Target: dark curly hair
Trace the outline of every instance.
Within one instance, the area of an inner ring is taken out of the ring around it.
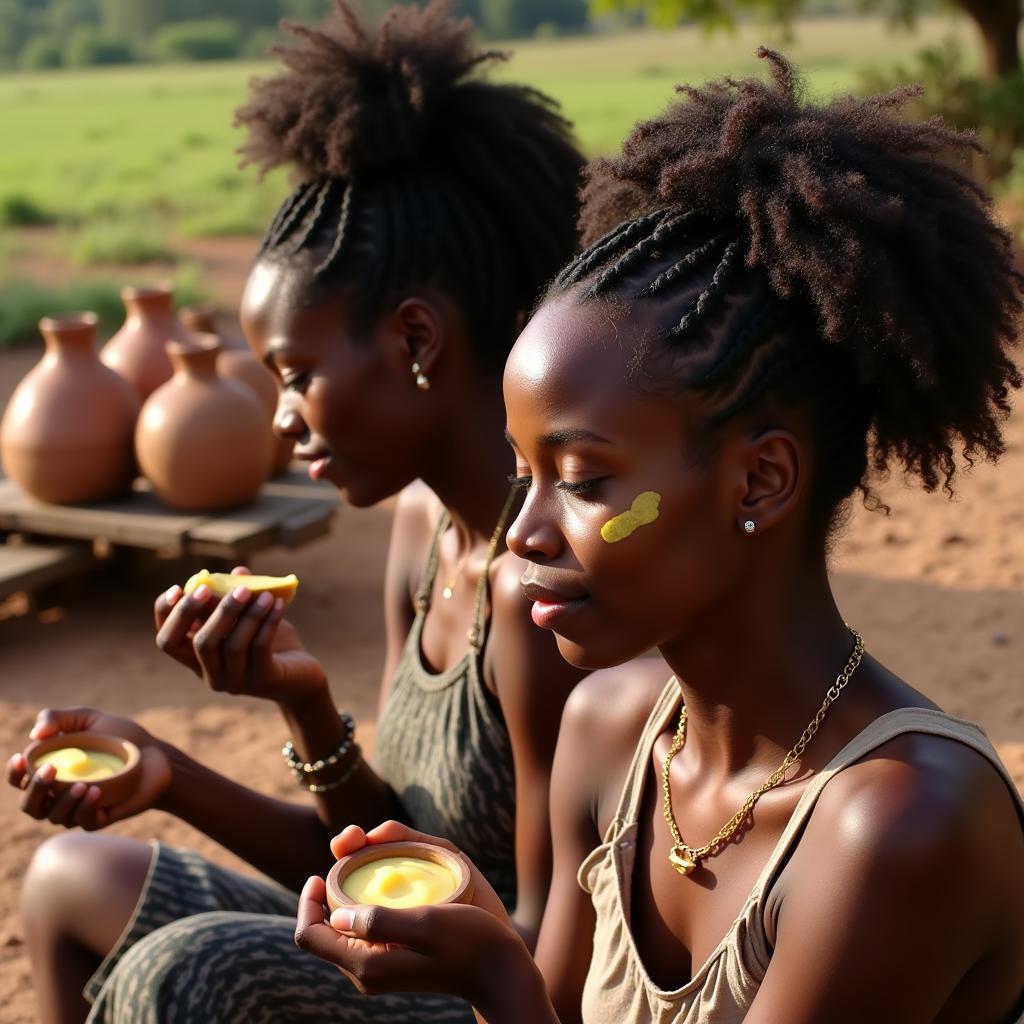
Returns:
[[[783,56],[762,47],[757,54],[771,64],[771,81],[728,79],[678,90],[683,97],[658,118],[637,125],[618,158],[595,160],[587,169],[580,224],[586,249],[558,275],[548,295],[572,291],[584,302],[599,297],[645,303],[658,328],[642,356],[645,374],[704,392],[712,410],[707,431],[770,395],[809,407],[818,455],[813,497],[825,529],[848,496],[859,488],[869,500],[868,472],[900,464],[932,491],[942,483],[951,494],[958,448],[967,457],[997,458],[1004,450],[1001,422],[1009,410],[1009,394],[1023,379],[1010,357],[1024,307],[1024,280],[1014,268],[1011,237],[992,219],[989,197],[948,155],[979,147],[973,136],[948,129],[937,119],[913,124],[896,116],[913,88],[869,98],[840,98],[821,106],[805,103],[795,69]]]
[[[336,0],[337,12],[321,27],[284,22],[298,43],[274,48],[288,69],[275,77],[253,81],[250,102],[237,111],[236,123],[248,128],[249,136],[239,153],[263,172],[280,165],[293,167],[302,182],[280,207],[261,245],[260,258],[308,258],[315,295],[350,286],[356,314],[365,319],[410,287],[435,284],[457,300],[482,357],[498,365],[514,341],[520,315],[528,311],[543,286],[576,249],[579,175],[584,161],[554,101],[525,86],[484,82],[476,72],[505,55],[473,47],[469,19],[452,19],[446,2],[393,7],[377,26],[363,23],[344,0]]]

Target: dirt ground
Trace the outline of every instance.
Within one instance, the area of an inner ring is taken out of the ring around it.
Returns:
[[[889,483],[882,492],[894,511],[887,517],[858,510],[836,548],[834,581],[841,608],[864,636],[869,650],[950,712],[979,721],[996,744],[1020,787],[1024,785],[1024,416],[1019,409],[1008,425],[1009,452],[1000,466],[979,466],[964,482],[957,502]],[[137,718],[143,725],[230,776],[279,796],[293,796],[293,787],[277,753],[285,734],[273,710],[255,701],[211,695],[196,678],[158,652],[152,641],[151,604],[158,591],[185,578],[191,565],[142,559],[127,572],[95,576],[57,607],[32,614],[0,618],[0,752],[20,750],[39,707],[89,703]],[[308,647],[326,664],[336,700],[353,711],[364,739],[371,739],[382,639],[380,584],[390,518],[388,507],[365,511],[341,510],[331,535],[295,552],[272,551],[253,561],[258,572],[297,572],[304,588],[292,615]],[[54,830],[19,814],[14,791],[0,799],[0,1024],[28,1024],[35,1019],[29,971],[17,909],[19,884],[34,848]],[[113,827],[117,833],[189,845],[223,862],[238,866],[232,857],[182,823],[155,812]],[[225,308],[234,308],[252,243],[222,243],[202,253]],[[38,354],[30,349],[0,353],[0,408]]]

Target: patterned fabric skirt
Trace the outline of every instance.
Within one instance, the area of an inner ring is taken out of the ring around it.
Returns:
[[[449,997],[425,994],[364,996],[335,968],[293,945],[297,895],[269,881],[245,876],[212,864],[196,853],[155,843],[153,859],[139,902],[124,934],[86,986],[84,994],[92,1003],[88,1024],[260,1024],[284,1021],[297,1024],[470,1024],[474,1019],[468,1003]]]

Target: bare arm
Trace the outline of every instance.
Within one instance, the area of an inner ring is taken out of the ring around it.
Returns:
[[[942,760],[924,771],[899,755],[872,758],[841,775],[825,789],[798,850],[783,876],[783,895],[772,962],[746,1020],[747,1024],[814,1024],[825,1019],[835,1024],[931,1024],[938,1019],[953,1024],[997,1024],[1008,1019],[1024,987],[1024,956],[1018,923],[1024,910],[1019,872],[1024,840],[1004,783],[976,754],[945,741],[932,741],[943,749]]]

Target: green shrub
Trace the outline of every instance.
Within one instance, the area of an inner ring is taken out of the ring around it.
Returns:
[[[955,40],[949,39],[940,45],[921,51],[910,68],[901,65],[887,73],[876,72],[863,75],[865,91],[878,92],[910,84],[921,84],[925,92],[908,104],[908,113],[917,120],[940,115],[946,123],[958,129],[975,131],[988,151],[988,156],[977,156],[973,169],[981,179],[990,183],[1007,175],[1013,166],[1015,152],[1024,142],[1024,71],[1005,75],[994,81],[987,81],[966,70],[962,49]]]
[[[70,67],[81,67],[129,63],[134,60],[134,54],[131,46],[127,41],[105,35],[92,26],[82,25],[75,29],[69,37],[63,51],[63,63]]]
[[[55,218],[34,200],[20,193],[10,193],[0,197],[0,224],[23,227],[47,225],[54,222]]]
[[[61,66],[62,62],[62,53],[60,40],[56,37],[48,35],[35,35],[28,39],[21,50],[18,57],[18,65],[24,69],[31,70],[53,68]]]
[[[170,61],[190,61],[231,59],[240,56],[242,42],[240,30],[234,22],[221,19],[180,22],[166,25],[155,33],[152,40],[152,51],[158,59]]]
[[[263,60],[267,58],[269,48],[274,44],[281,41],[279,33],[272,29],[263,27],[254,29],[246,38],[239,54],[246,59]]]
[[[175,262],[176,256],[167,244],[164,234],[153,225],[121,221],[87,223],[72,236],[68,249],[71,260],[76,266],[117,265],[141,265],[157,262]]]
[[[44,316],[90,309],[99,315],[101,335],[110,335],[124,320],[124,308],[120,296],[120,284],[102,280],[76,282],[63,286],[47,286],[30,280],[13,278],[0,281],[0,348],[39,341],[38,321]],[[180,306],[205,301],[207,296],[198,284],[198,275],[185,273],[175,281],[175,303]]]

